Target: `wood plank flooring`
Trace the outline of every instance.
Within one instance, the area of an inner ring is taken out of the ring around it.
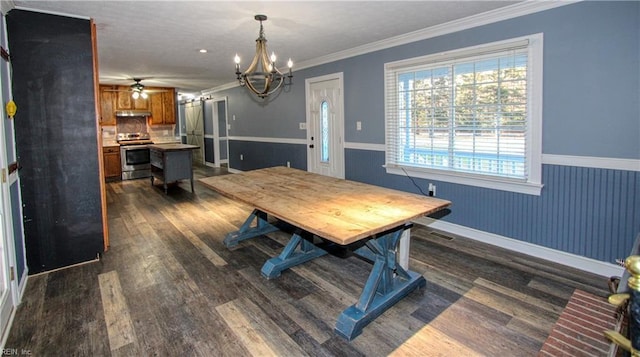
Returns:
[[[404,356],[536,356],[575,288],[601,296],[607,296],[607,279],[416,225],[412,230],[410,267],[427,278],[427,288],[412,293],[366,327],[360,336],[348,343],[333,332],[337,317],[343,309],[356,302],[370,269],[369,263],[347,254],[327,255],[285,272],[278,279],[266,280],[259,273],[264,260],[278,253],[289,237],[279,232],[244,242],[231,251],[222,242],[226,233],[238,229],[252,209],[224,197],[196,182],[194,195],[187,181],[169,187],[169,194],[165,195],[161,186],[152,187],[148,179],[111,182],[107,186],[108,212],[111,246],[99,262],[30,277],[5,348],[29,351],[34,356]],[[196,177],[224,174],[225,170],[196,167]]]

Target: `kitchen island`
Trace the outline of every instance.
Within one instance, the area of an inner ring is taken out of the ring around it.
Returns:
[[[178,143],[171,143],[167,144],[153,144],[148,146],[150,152],[151,174],[151,183],[153,186],[155,178],[162,179],[165,193],[167,195],[167,187],[168,183],[184,179],[189,179],[191,184],[191,191],[194,193],[192,161],[192,151],[199,148],[198,146]]]

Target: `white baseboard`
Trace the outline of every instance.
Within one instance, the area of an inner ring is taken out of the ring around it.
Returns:
[[[601,261],[525,242],[491,233],[486,232],[438,220],[434,220],[425,217],[414,220],[414,222],[423,225],[436,229],[493,245],[553,262],[585,271],[608,278],[614,276],[623,276],[624,268],[615,264]]]

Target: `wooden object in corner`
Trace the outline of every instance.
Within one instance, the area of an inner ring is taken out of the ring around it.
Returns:
[[[105,180],[119,180],[121,177],[121,163],[120,150],[119,146],[104,146],[103,149],[104,175]]]
[[[103,126],[107,126],[116,125],[115,106],[115,101],[117,86],[113,86],[99,85],[100,111],[100,124]]]

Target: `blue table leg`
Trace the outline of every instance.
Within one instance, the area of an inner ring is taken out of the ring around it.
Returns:
[[[326,251],[301,237],[299,233],[294,233],[290,240],[285,247],[279,256],[269,259],[263,266],[261,270],[262,275],[268,279],[276,278],[281,275],[281,272],[289,268],[327,254]]]
[[[225,236],[224,242],[225,246],[229,248],[238,245],[241,241],[279,230],[278,228],[270,224],[267,220],[267,214],[255,208],[238,231],[229,233]],[[256,223],[254,227],[252,225],[255,219]]]
[[[357,303],[344,310],[338,318],[335,329],[336,333],[348,340],[352,340],[360,334],[365,326],[412,291],[425,286],[427,282],[420,274],[403,269],[396,260],[396,249],[402,233],[406,227],[401,227],[400,229],[377,238],[373,238],[366,242],[366,245],[353,252],[374,261],[374,265]]]

